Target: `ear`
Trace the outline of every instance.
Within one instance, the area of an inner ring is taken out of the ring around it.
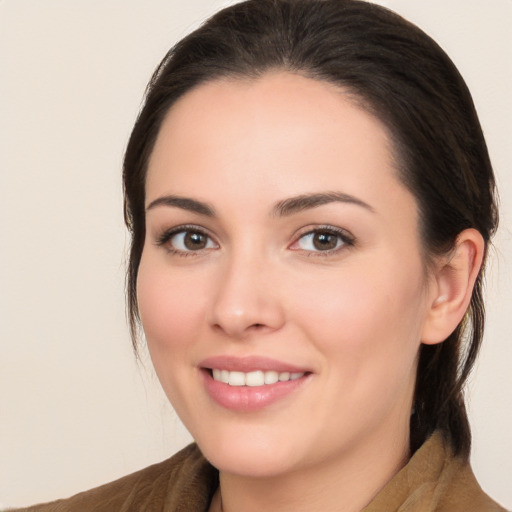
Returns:
[[[439,257],[430,280],[429,288],[428,309],[422,332],[422,344],[434,344],[442,342],[453,332],[464,317],[472,296],[473,288],[483,262],[485,251],[485,243],[481,234],[476,229],[466,229],[459,234],[454,248],[449,254]]]

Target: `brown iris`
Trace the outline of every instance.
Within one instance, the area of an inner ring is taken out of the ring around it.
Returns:
[[[193,232],[187,232],[184,238],[183,242],[185,247],[190,250],[200,250],[205,248],[207,244],[207,236],[201,233],[191,231]]]
[[[335,249],[337,245],[338,241],[338,235],[327,232],[319,232],[314,234],[313,239],[313,244],[316,249],[322,251]]]

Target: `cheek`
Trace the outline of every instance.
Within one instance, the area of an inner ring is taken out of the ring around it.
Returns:
[[[172,360],[176,354],[190,346],[189,342],[191,338],[197,335],[204,318],[203,303],[205,293],[200,287],[201,280],[194,280],[190,276],[180,278],[178,273],[173,272],[172,268],[167,267],[157,260],[153,262],[151,257],[143,255],[139,269],[137,283],[137,298],[141,321],[153,361],[157,372],[160,358]]]
[[[365,265],[360,268],[351,268],[349,272],[313,283],[296,294],[297,320],[325,358],[327,368],[337,371],[339,378],[353,382],[376,378],[392,380],[394,375],[409,375],[419,347],[424,314],[424,288],[419,264],[401,268],[387,267],[388,272],[383,272]]]
[[[313,341],[322,358],[321,374],[325,377],[323,384],[325,403],[332,404],[328,409],[317,403],[311,416],[326,423],[336,437],[342,432],[357,436],[379,425],[385,424],[390,418],[407,417],[413,395],[422,318],[422,283],[416,278],[393,279],[375,272],[354,272],[341,279],[324,283],[321,290],[311,288],[311,295],[308,299],[310,306],[297,315],[303,331],[307,330],[309,339]],[[357,418],[357,432],[352,432],[353,424],[347,422],[347,417]]]

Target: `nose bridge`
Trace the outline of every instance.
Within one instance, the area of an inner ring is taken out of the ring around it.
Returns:
[[[239,247],[224,258],[218,273],[215,292],[212,298],[209,321],[212,326],[235,338],[241,338],[255,330],[274,330],[279,328],[284,320],[282,306],[277,298],[277,285],[274,281],[275,272],[270,262],[261,251],[254,251],[249,247],[243,248]]]

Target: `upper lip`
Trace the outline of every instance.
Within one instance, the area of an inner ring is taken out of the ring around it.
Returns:
[[[286,372],[295,373],[308,373],[308,369],[267,357],[257,356],[238,357],[223,355],[225,356],[216,356],[207,358],[199,363],[200,367],[208,369],[220,369],[230,371],[240,371],[245,373],[259,370],[266,371]]]

